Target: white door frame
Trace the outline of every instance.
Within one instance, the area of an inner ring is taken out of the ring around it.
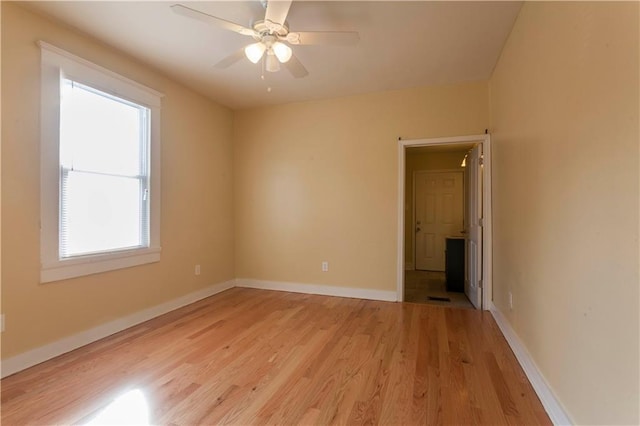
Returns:
[[[407,147],[430,146],[463,144],[473,142],[482,143],[483,151],[483,168],[484,172],[483,193],[483,258],[482,279],[483,285],[482,310],[488,310],[491,305],[492,297],[492,241],[491,196],[491,143],[489,134],[447,137],[438,138],[398,140],[398,197],[397,212],[398,218],[397,239],[397,301],[404,301],[404,281],[405,259],[404,245],[405,217],[405,164]]]

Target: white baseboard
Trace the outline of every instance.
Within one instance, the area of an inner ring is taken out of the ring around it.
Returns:
[[[405,270],[409,271],[414,270],[414,266],[413,262],[405,262]]]
[[[147,309],[135,313],[20,354],[2,361],[1,366],[1,378],[5,377],[113,334],[184,306],[234,287],[241,287],[353,298],[397,302],[397,293],[393,291],[353,288],[311,284],[244,279],[236,279],[214,285]],[[495,305],[491,304],[490,311],[552,421],[556,425],[573,425],[568,414],[554,394],[544,377],[508,321]]]
[[[332,296],[394,302],[398,300],[396,291],[391,291],[367,289],[340,287],[324,285],[285,282],[269,281],[250,279],[236,279],[236,287],[240,287],[291,292]]]
[[[1,366],[1,374],[2,378],[83,346],[123,330],[184,306],[234,287],[235,279],[225,282],[216,284],[203,289],[172,300],[101,325],[54,342],[31,350],[2,361]]]
[[[528,351],[515,332],[508,321],[496,306],[492,303],[490,307],[490,311],[521,366],[544,407],[552,422],[556,425],[570,425],[574,424],[560,402],[556,397],[548,383],[538,368]]]
[[[161,304],[112,321],[34,349],[1,361],[0,371],[0,377],[4,378],[10,375],[106,337],[179,308],[234,287],[242,287],[293,292],[385,301],[397,301],[396,291],[390,291],[350,288],[308,284],[241,279],[237,279],[217,284]]]

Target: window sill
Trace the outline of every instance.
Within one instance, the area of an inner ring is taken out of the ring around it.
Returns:
[[[152,248],[135,249],[116,252],[111,253],[86,256],[43,264],[41,268],[40,283],[44,283],[57,281],[104,272],[126,268],[160,261],[161,247],[150,247]]]

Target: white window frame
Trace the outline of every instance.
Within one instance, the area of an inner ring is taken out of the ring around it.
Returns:
[[[163,94],[45,42],[39,40],[38,44],[41,50],[41,112],[40,116],[41,144],[40,179],[41,183],[41,265],[40,282],[45,283],[160,261],[160,111]],[[149,247],[122,250],[61,259],[59,251],[60,180],[59,134],[61,77],[66,78],[147,107],[151,112],[149,183],[150,209]]]

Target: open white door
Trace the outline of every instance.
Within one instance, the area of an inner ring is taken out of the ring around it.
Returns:
[[[463,224],[463,173],[459,172],[431,171],[417,171],[414,176],[415,228],[415,264],[417,270],[445,271],[445,237],[459,234]]]
[[[467,196],[467,202],[465,215],[466,239],[466,254],[467,264],[465,282],[465,293],[471,302],[477,309],[481,309],[482,299],[481,276],[482,278],[482,243],[482,169],[481,163],[482,151],[482,145],[478,144],[469,153],[466,160],[466,167],[465,180],[468,189]]]

